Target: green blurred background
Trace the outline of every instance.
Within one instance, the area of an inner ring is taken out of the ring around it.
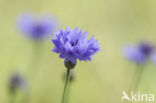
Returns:
[[[26,39],[17,31],[16,22],[17,17],[22,13],[27,12],[31,12],[38,15],[45,13],[49,13],[56,16],[60,23],[60,27],[64,29],[69,25],[73,30],[76,26],[84,31],[87,30],[90,35],[94,34],[96,39],[99,40],[101,51],[95,55],[93,61],[89,62],[78,62],[78,63],[75,69],[76,73],[76,79],[71,85],[69,103],[121,103],[122,91],[126,91],[128,89],[133,73],[136,68],[134,64],[129,62],[122,57],[121,50],[124,44],[130,43],[134,43],[140,40],[148,40],[156,44],[156,0],[0,0],[0,25],[1,23],[0,32],[0,103],[7,103],[9,98],[7,88],[7,83],[9,75],[14,71],[19,71],[28,79],[30,91],[29,103],[60,103],[62,94],[63,84],[62,76],[66,69],[64,68],[63,59],[60,59],[57,54],[51,52],[53,45],[49,37],[47,41],[46,41],[39,44],[38,52],[35,52],[37,59],[33,59],[34,55],[34,47],[36,46],[34,42]],[[156,94],[156,82],[155,78],[156,72],[156,67],[150,64],[148,64],[143,75],[142,81],[139,87],[139,90],[145,93],[151,93]],[[33,63],[34,65],[30,67]]]

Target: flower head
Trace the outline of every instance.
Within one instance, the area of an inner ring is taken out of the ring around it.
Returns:
[[[146,59],[148,59],[152,57],[154,52],[154,46],[151,44],[147,42],[142,42],[137,45],[133,45],[127,46],[124,48],[124,56],[128,59],[139,64],[144,63],[148,60]]]
[[[100,48],[99,45],[98,41],[94,39],[94,36],[93,36],[89,39],[86,38],[88,34],[88,32],[83,32],[77,28],[76,28],[73,30],[72,30],[68,27],[64,30],[60,30],[60,32],[59,33],[55,33],[55,39],[52,40],[52,42],[53,42],[55,46],[53,50],[52,51],[60,54],[60,58],[64,58],[65,59],[65,63],[69,62],[70,61],[74,64],[76,64],[76,60],[79,59],[80,61],[84,60],[83,61],[91,60],[93,55],[98,52]]]
[[[39,40],[41,40],[45,38],[54,32],[57,26],[56,27],[56,22],[52,17],[48,16],[44,16],[38,17],[38,18],[34,16],[29,14],[27,14],[20,16],[18,19],[17,24],[18,22],[18,27],[22,33],[26,35],[32,39]]]
[[[9,79],[9,85],[8,83],[10,91],[13,92],[18,89],[25,90],[26,88],[27,83],[26,82],[25,78],[24,78],[18,73],[13,73]]]

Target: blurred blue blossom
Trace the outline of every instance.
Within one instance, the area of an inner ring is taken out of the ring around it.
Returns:
[[[25,14],[23,15],[22,15],[18,18],[17,23],[18,25],[18,29],[24,34],[32,39],[38,40],[42,40],[50,35],[56,30],[57,26],[56,20],[52,17],[47,15],[46,16],[42,16],[36,17],[30,14]]]
[[[151,43],[147,42],[140,42],[139,44],[135,45],[127,45],[125,48],[124,46],[123,53],[125,57],[126,58],[130,60],[139,64],[145,63],[146,61],[150,59],[151,60],[154,62],[154,59],[156,64],[156,59],[152,58],[156,56],[155,52],[154,47]]]
[[[18,89],[22,90],[23,91],[27,90],[28,88],[27,87],[27,83],[24,77],[22,76],[18,73],[13,73],[9,79],[9,85],[8,83],[10,91],[13,92],[17,90]]]
[[[60,54],[60,58],[65,58],[65,61],[66,63],[70,61],[74,64],[76,64],[76,60],[79,59],[80,61],[84,60],[83,61],[91,60],[93,55],[98,52],[100,48],[99,45],[98,41],[94,39],[94,36],[91,37],[91,39],[87,39],[88,32],[83,32],[76,27],[74,30],[72,30],[68,27],[64,30],[66,31],[60,30],[60,32],[58,33],[53,34],[55,35],[55,39],[52,40],[52,42],[53,42],[55,46],[53,50],[52,51]]]

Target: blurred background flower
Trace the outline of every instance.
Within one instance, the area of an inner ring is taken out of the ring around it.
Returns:
[[[17,27],[21,34],[25,36],[25,38],[28,38],[32,40],[32,42],[28,41],[33,45],[32,58],[30,59],[30,63],[27,68],[28,68],[29,74],[29,75],[34,76],[30,78],[34,78],[35,74],[39,71],[38,69],[38,65],[42,59],[42,58],[44,54],[44,50],[45,44],[42,42],[41,41],[49,40],[52,36],[55,31],[57,30],[58,26],[58,22],[55,17],[49,14],[35,15],[35,13],[23,13],[18,17],[17,18]]]
[[[8,87],[10,92],[16,92],[18,90],[22,90],[20,91],[26,92],[28,89],[28,85],[25,77],[23,77],[20,73],[16,72],[14,74],[13,72],[9,78]]]
[[[12,73],[8,79],[8,89],[9,93],[8,98],[9,103],[16,103],[17,101],[18,96],[19,98],[18,94],[21,93],[19,94],[24,96],[24,98],[22,100],[23,103],[27,103],[25,102],[28,101],[28,98],[27,98],[29,94],[28,82],[27,81],[25,77],[18,72],[13,72],[15,73]]]
[[[123,53],[125,57],[126,58],[131,61],[134,62],[136,62],[138,64],[146,63],[148,61],[146,60],[150,60],[154,61],[153,58],[154,60],[154,55],[156,55],[156,54],[153,53],[155,53],[155,49],[153,45],[152,44],[148,42],[143,41],[135,45],[128,45],[124,47],[123,52]]]
[[[135,68],[135,70],[132,76],[131,76],[132,78],[130,86],[128,92],[131,93],[129,92],[134,91],[137,92],[135,91],[140,89],[137,87],[139,87],[143,77],[143,74],[145,74],[145,68],[146,70],[149,65],[149,60],[151,63],[151,60],[154,64],[155,60],[154,59],[156,54],[155,53],[155,49],[153,44],[149,42],[145,41],[142,41],[136,44],[137,45],[132,45],[124,47],[123,53],[126,59],[127,59],[131,61],[136,63],[137,64]]]
[[[55,32],[57,28],[58,24],[57,25],[56,19],[53,19],[55,18],[49,15],[33,16],[35,15],[28,13],[30,14],[26,13],[28,14],[24,14],[19,17],[17,21],[18,28],[21,32],[22,33],[29,37],[31,39],[38,40],[42,40],[48,37],[54,33],[52,32]]]

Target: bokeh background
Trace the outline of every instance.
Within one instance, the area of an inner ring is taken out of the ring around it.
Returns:
[[[21,35],[21,34],[16,27],[16,19],[21,13],[30,12],[39,15],[44,13],[48,13],[56,16],[60,24],[60,28],[64,29],[69,25],[73,30],[76,26],[84,31],[88,31],[90,35],[94,34],[96,39],[100,42],[101,51],[95,55],[93,61],[89,62],[78,62],[75,69],[76,73],[76,79],[71,85],[69,103],[121,103],[122,91],[126,91],[130,85],[130,81],[136,68],[135,64],[129,62],[123,58],[121,50],[123,46],[128,43],[135,43],[141,40],[146,40],[150,41],[156,46],[156,0],[11,0],[0,0],[0,74],[0,103],[7,103],[9,97],[7,84],[9,75],[15,71],[22,73],[27,79],[29,86],[29,103],[61,103],[62,90],[64,85],[62,78],[62,75],[66,70],[63,63],[63,59],[59,59],[58,54],[51,52],[53,45],[50,38],[43,42],[39,43],[39,47],[36,52],[34,48],[36,47],[35,43]],[[146,68],[140,85],[139,90],[144,93],[151,93],[156,94],[156,82],[155,78],[156,74],[156,66],[149,63]],[[20,92],[17,96],[17,103],[22,103],[20,98],[24,95]],[[38,59],[33,59],[35,57]]]

